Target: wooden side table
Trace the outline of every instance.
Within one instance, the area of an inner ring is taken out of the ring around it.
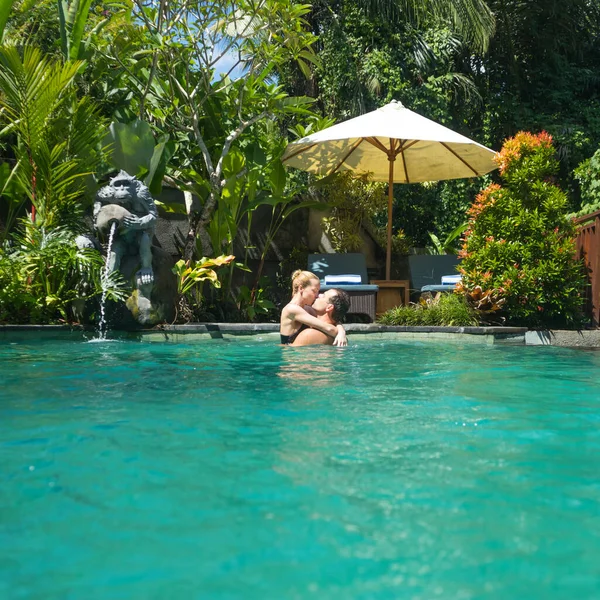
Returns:
[[[410,298],[409,280],[371,280],[371,284],[379,286],[379,291],[377,292],[376,313],[378,315],[382,314],[390,309],[403,304],[408,305]]]

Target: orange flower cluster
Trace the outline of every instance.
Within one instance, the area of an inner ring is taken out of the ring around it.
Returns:
[[[492,183],[478,194],[473,204],[467,211],[472,220],[476,219],[485,208],[492,205],[495,200],[493,194],[501,189],[500,185]]]
[[[458,292],[464,295],[467,302],[471,307],[484,314],[494,313],[501,310],[506,301],[502,296],[504,292],[503,288],[483,290],[481,286],[478,285],[469,290],[463,285]]]
[[[552,147],[552,136],[544,131],[538,134],[533,134],[529,132],[521,131],[505,142],[501,151],[494,156],[494,160],[499,167],[500,174],[502,175],[510,164],[521,157],[526,151],[530,152],[537,147]]]

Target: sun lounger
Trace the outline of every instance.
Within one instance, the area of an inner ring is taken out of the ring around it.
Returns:
[[[458,281],[451,278],[459,277],[461,276],[455,273],[459,260],[456,255],[412,255],[408,257],[411,275],[411,290],[417,293],[417,297],[421,292],[436,292],[440,291],[445,292],[453,291]],[[447,280],[448,283],[439,283]]]
[[[458,275],[451,275],[441,276],[441,285],[426,285],[421,288],[421,292],[431,292],[429,293],[438,292],[450,292],[455,290],[457,284],[462,280],[462,275],[456,274]]]

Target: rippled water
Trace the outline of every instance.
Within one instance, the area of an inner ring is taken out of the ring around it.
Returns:
[[[600,598],[600,354],[562,349],[407,343],[360,342],[347,348],[284,348],[273,343],[237,340],[194,344],[39,342],[0,345],[0,589],[1,598],[145,598],[344,599]]]

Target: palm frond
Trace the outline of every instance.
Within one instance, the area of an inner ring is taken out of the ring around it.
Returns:
[[[452,88],[457,96],[467,102],[472,102],[478,105],[481,105],[483,101],[479,90],[473,81],[467,76],[462,73],[454,72],[448,74]]]
[[[3,38],[4,31],[12,6],[15,0],[3,0],[0,4],[0,42],[2,42]]]
[[[19,133],[30,148],[34,148],[38,140],[44,137],[44,132],[63,99],[82,63],[78,61],[61,65],[42,55],[39,49],[27,46],[23,50],[23,58],[15,46],[0,47],[0,90],[4,93],[0,98],[0,106],[6,111],[6,116],[14,122]]]
[[[93,172],[106,153],[102,143],[105,132],[105,122],[89,98],[75,101],[73,82],[81,62],[63,64],[52,60],[42,54],[37,48],[25,47],[22,54],[13,46],[0,48],[0,116],[7,125],[0,134],[17,133],[18,141],[13,150],[21,166],[16,176],[22,190],[36,208],[38,218],[48,226],[73,222],[80,211],[80,201],[86,191],[85,178]]]
[[[398,23],[402,21],[418,25],[424,21],[433,19],[445,23],[449,22],[457,33],[477,50],[486,52],[490,40],[495,30],[495,19],[493,13],[484,0],[357,0],[358,5],[370,16],[376,15],[392,23]]]

